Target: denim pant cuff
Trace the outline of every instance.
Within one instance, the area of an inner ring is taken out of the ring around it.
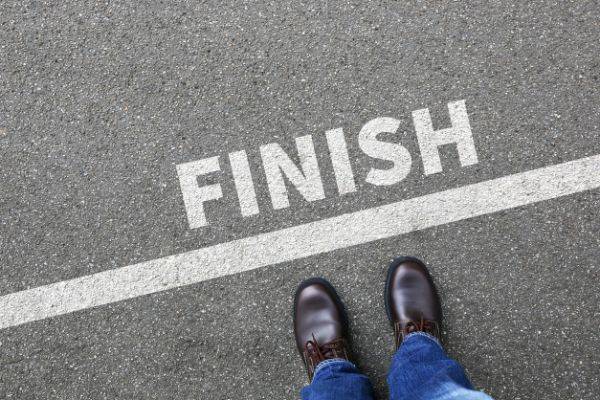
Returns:
[[[412,337],[416,337],[421,336],[431,340],[436,343],[439,347],[443,349],[443,347],[439,339],[436,337],[428,333],[420,331],[416,331],[418,332],[412,332],[405,336],[402,343],[404,343]]]
[[[332,359],[328,359],[321,362],[316,366],[314,373],[313,380],[314,380],[318,373],[325,367],[332,364],[346,364],[351,366],[355,368],[354,364],[349,361],[345,359],[339,358],[334,358]]]

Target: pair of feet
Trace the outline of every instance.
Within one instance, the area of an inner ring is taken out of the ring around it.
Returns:
[[[349,359],[348,343],[349,334],[347,317],[342,303],[334,288],[326,280],[319,278],[312,278],[301,283],[296,292],[294,304],[294,330],[296,342],[311,381],[318,364],[329,359]],[[440,300],[430,275],[426,267],[420,260],[410,257],[396,258],[389,267],[384,295],[388,319],[393,326],[396,348],[400,346],[405,336],[411,333],[421,331],[440,338],[442,314]]]

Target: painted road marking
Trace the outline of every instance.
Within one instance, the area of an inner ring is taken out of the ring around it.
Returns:
[[[275,264],[285,262],[419,230],[534,203],[600,187],[600,154],[590,157],[486,181],[321,220],[162,258],[9,294],[0,297],[0,329],[145,295]]]
[[[241,215],[245,217],[258,214],[260,210],[252,176],[265,176],[273,210],[279,210],[290,206],[288,186],[293,186],[298,194],[307,202],[322,200],[327,196],[312,135],[304,135],[295,139],[297,157],[300,161],[298,165],[279,143],[269,143],[259,147],[262,171],[251,171],[246,150],[229,153],[231,173],[237,193]],[[430,113],[428,108],[412,111],[412,117],[425,176],[442,172],[442,165],[439,152],[440,146],[455,145],[461,167],[477,164],[478,159],[465,100],[458,100],[447,104],[451,125],[435,131]],[[377,117],[365,123],[356,136],[358,146],[364,155],[374,160],[386,161],[389,166],[383,169],[372,166],[364,178],[366,183],[375,186],[389,186],[397,184],[407,177],[411,171],[413,163],[412,157],[408,149],[400,143],[385,140],[385,134],[394,134],[400,129],[403,121],[388,117]],[[176,165],[184,204],[190,228],[197,229],[209,224],[203,204],[220,199],[224,196],[219,182],[205,186],[199,186],[199,176],[214,174],[225,179],[220,163],[220,154],[207,158]],[[337,128],[325,132],[333,174],[337,185],[338,196],[358,190],[343,128]]]

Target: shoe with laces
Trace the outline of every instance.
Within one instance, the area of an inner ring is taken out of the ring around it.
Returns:
[[[294,305],[294,331],[296,343],[308,373],[309,381],[312,381],[317,365],[322,362],[329,359],[349,359],[348,352],[348,326],[346,314],[342,303],[334,288],[326,280],[319,278],[312,278],[301,283],[296,291]]]
[[[434,283],[424,263],[414,257],[402,257],[394,260],[389,267],[385,290],[385,301],[388,318],[394,329],[396,350],[408,334],[415,332],[425,332],[440,340],[442,318],[441,303]]]

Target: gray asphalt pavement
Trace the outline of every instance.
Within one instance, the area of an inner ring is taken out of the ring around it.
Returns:
[[[464,1],[354,2],[86,1],[40,2],[7,0],[0,3],[0,296],[7,294],[430,193],[600,154],[600,6],[597,1]],[[357,362],[375,384],[379,398],[386,398],[385,376],[392,354],[392,335],[385,316],[382,295],[386,266],[397,255],[416,255],[428,263],[444,300],[446,348],[464,365],[476,386],[498,399],[597,399],[600,388],[600,290],[600,191],[593,190],[360,245],[0,330],[0,399],[295,399],[307,379],[292,339],[291,312],[293,290],[300,281],[314,275],[328,278],[339,290],[350,313]],[[309,203],[292,190],[289,209],[273,210],[264,177],[254,176],[260,214],[242,218],[227,162],[222,162],[223,174],[207,178],[221,183],[224,198],[205,204],[210,225],[190,230],[175,165],[245,149],[253,171],[260,171],[259,146],[275,141],[292,154],[295,137],[313,135],[327,198]],[[479,163],[463,168],[452,145],[442,149],[444,172],[425,176],[410,112],[429,107],[435,125],[449,126],[447,102],[465,99]],[[410,175],[398,184],[380,188],[364,182],[368,169],[379,163],[361,153],[355,138],[365,122],[385,115],[403,122],[396,136],[414,157]],[[325,131],[344,127],[358,190],[339,197],[326,153]]]

